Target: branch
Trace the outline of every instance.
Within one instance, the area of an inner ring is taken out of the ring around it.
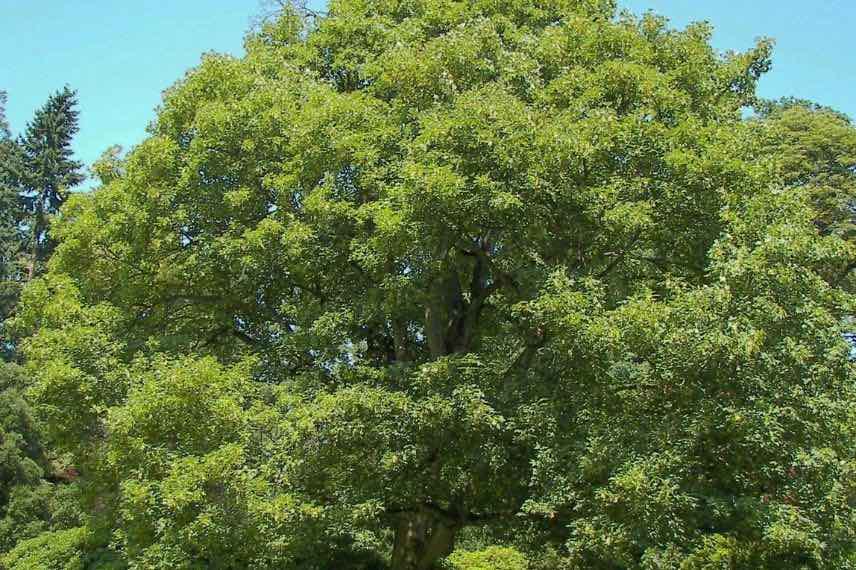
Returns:
[[[697,273],[703,273],[704,269],[690,264],[662,257],[646,256],[631,256],[631,259],[648,262],[658,266],[658,268],[663,265],[669,265],[686,269],[688,269]]]
[[[204,349],[209,347],[222,337],[225,335],[230,335],[250,346],[257,346],[262,343],[258,340],[232,326],[227,325],[214,330],[205,341],[196,344],[196,349]]]
[[[639,240],[641,233],[641,229],[637,229],[631,237],[629,242],[615,258],[602,272],[597,275],[597,279],[601,279],[605,277],[621,263],[627,255],[631,247]]]
[[[384,514],[392,516],[417,514],[421,512],[428,511],[451,525],[464,526],[468,524],[484,524],[521,517],[541,521],[545,520],[551,522],[555,521],[557,517],[556,513],[529,513],[523,512],[518,508],[512,508],[504,511],[484,512],[460,512],[456,510],[444,508],[430,501],[425,501],[411,508],[384,508]]]
[[[484,304],[488,298],[496,289],[495,283],[490,286],[486,286],[489,260],[486,250],[487,244],[483,243],[475,254],[475,265],[471,279],[470,288],[470,300],[463,309],[463,314],[459,316],[453,326],[454,330],[453,352],[464,352],[468,349],[474,335]]]
[[[277,17],[287,9],[293,9],[301,18],[317,20],[327,16],[327,12],[310,8],[308,0],[268,0],[266,3],[275,5],[266,12],[263,11],[254,23],[257,25],[263,24],[272,19]]]
[[[234,327],[231,331],[232,335],[247,344],[251,346],[256,346],[260,344],[259,340],[252,337],[246,333]]]
[[[547,343],[547,335],[543,331],[539,339],[533,343],[527,343],[525,347],[520,351],[511,364],[502,375],[502,393],[504,399],[508,396],[512,386],[512,380],[517,370],[521,369],[528,370],[536,353]]]

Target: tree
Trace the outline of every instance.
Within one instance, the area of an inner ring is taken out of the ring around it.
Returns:
[[[803,100],[786,98],[778,101],[767,101],[759,105],[759,116],[755,123],[761,143],[760,150],[766,156],[774,157],[778,164],[783,182],[788,190],[804,193],[815,211],[815,224],[822,233],[836,236],[852,242],[856,236],[856,128],[847,116],[833,109]],[[850,315],[845,321],[852,327],[845,335],[854,347],[856,357],[856,337],[851,330],[855,320]],[[842,273],[841,280],[846,279],[853,268],[848,266]]]
[[[72,159],[71,141],[78,129],[77,95],[67,87],[50,97],[27,126],[25,134],[16,140],[12,139],[4,114],[5,92],[0,92],[0,349],[5,359],[13,358],[14,348],[6,329],[5,322],[13,312],[23,284],[40,272],[47,261],[53,248],[53,242],[48,233],[49,217],[58,213],[67,196],[69,190],[84,179],[79,171],[83,164]]]
[[[763,151],[779,160],[784,185],[807,192],[818,213],[816,223],[822,232],[834,234],[846,239],[853,239],[856,222],[856,142],[856,129],[848,117],[832,109],[801,100],[786,99],[776,102],[768,102],[761,106],[760,119],[757,123]]]
[[[8,332],[8,319],[14,314],[22,286],[28,277],[28,269],[33,267],[28,255],[26,229],[32,225],[25,210],[22,181],[27,179],[27,159],[23,145],[12,139],[2,111],[6,95],[0,92],[0,356],[4,357],[0,364],[0,553],[11,550],[18,542],[33,538],[46,531],[64,529],[81,523],[76,486],[67,484],[58,473],[55,461],[44,448],[40,430],[25,394],[27,386],[26,377],[20,368],[6,361],[17,360],[16,348]],[[44,121],[44,116],[37,115],[37,120]]]
[[[9,121],[6,120],[6,101],[8,100],[6,92],[0,89],[0,137],[5,139],[9,138]]]
[[[45,105],[36,112],[19,141],[23,156],[23,165],[17,182],[22,192],[28,212],[30,262],[29,277],[38,274],[52,251],[54,245],[49,233],[49,216],[56,214],[68,196],[68,192],[84,180],[81,163],[73,159],[72,140],[78,129],[78,117],[76,92],[66,87],[49,97]]]
[[[24,267],[24,251],[25,243],[22,227],[24,217],[23,204],[15,182],[21,170],[21,155],[20,148],[11,137],[4,111],[6,96],[5,92],[0,92],[0,355],[5,361],[13,357],[13,347],[5,329],[5,322],[11,313],[18,298]]]
[[[5,115],[5,107],[7,100],[7,94],[4,90],[0,90],[0,137],[4,138],[8,138],[10,133],[9,129],[9,125]]]
[[[53,234],[60,243],[47,275],[29,286],[17,322],[35,379],[32,394],[54,443],[73,455],[92,498],[94,518],[109,526],[133,567],[432,569],[475,529],[537,558],[540,551],[565,568],[847,568],[854,549],[854,381],[840,322],[852,309],[853,243],[816,232],[814,211],[797,192],[781,192],[781,174],[761,154],[755,130],[740,119],[770,58],[766,41],[744,54],[717,55],[705,24],[674,32],[662,18],[617,16],[612,1],[335,1],[324,18],[309,19],[288,11],[249,37],[244,59],[212,55],[167,93],[151,136],[115,167],[103,188],[70,199]]]

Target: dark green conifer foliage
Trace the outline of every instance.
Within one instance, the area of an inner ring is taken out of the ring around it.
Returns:
[[[10,359],[13,353],[11,344],[5,332],[4,323],[14,307],[18,297],[22,280],[24,237],[22,233],[23,205],[16,182],[19,176],[21,164],[21,154],[19,145],[11,138],[8,123],[5,117],[6,92],[0,91],[0,355],[5,359]]]
[[[9,136],[9,127],[8,122],[5,115],[5,106],[7,99],[7,95],[5,91],[0,90],[0,136],[7,137]]]
[[[85,178],[81,171],[83,164],[73,159],[71,145],[73,137],[78,131],[77,93],[67,86],[51,96],[43,107],[37,111],[19,142],[23,152],[24,165],[19,181],[22,188],[29,217],[29,249],[31,257],[30,276],[38,274],[53,248],[53,242],[49,234],[49,216],[56,214],[66,199],[70,190],[81,183]]]

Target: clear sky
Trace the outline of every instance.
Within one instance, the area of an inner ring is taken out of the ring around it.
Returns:
[[[82,129],[76,140],[77,157],[89,164],[113,143],[129,147],[141,140],[159,102],[161,92],[199,62],[201,54],[210,50],[240,55],[243,35],[263,9],[263,0],[29,0],[0,0],[0,88],[9,92],[7,114],[14,131],[20,131],[34,111],[51,92],[67,84],[79,91]],[[773,71],[763,80],[760,90],[764,97],[794,95],[830,105],[856,118],[856,0],[619,0],[623,6],[637,13],[651,10],[670,17],[675,27],[706,18],[716,27],[714,43],[718,49],[747,49],[759,35],[777,39]]]

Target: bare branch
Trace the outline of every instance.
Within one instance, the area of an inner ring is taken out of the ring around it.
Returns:
[[[253,23],[254,28],[258,28],[262,26],[266,23],[277,18],[289,9],[294,11],[298,15],[305,20],[316,21],[326,16],[328,12],[311,8],[309,0],[262,0],[259,14]]]

